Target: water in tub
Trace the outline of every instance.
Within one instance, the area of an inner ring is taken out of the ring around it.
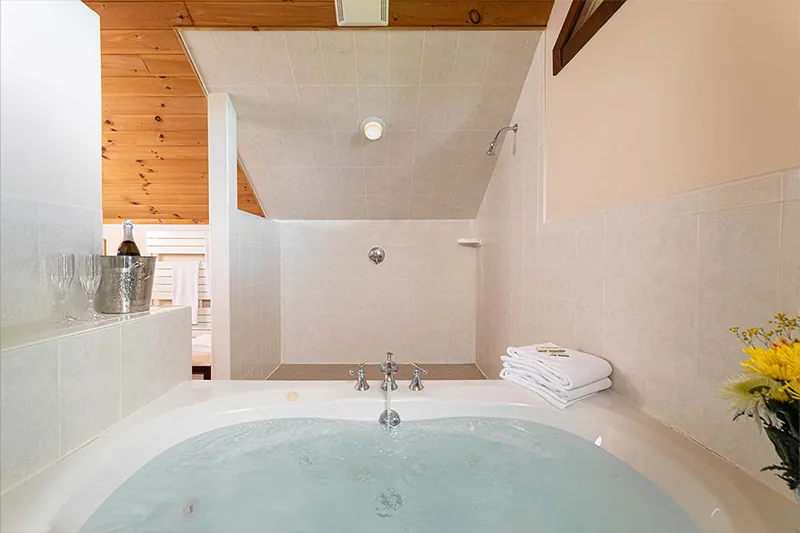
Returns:
[[[210,431],[175,446],[149,462],[123,484],[93,514],[80,532],[334,533],[696,533],[698,529],[681,507],[641,474],[592,443],[556,429],[526,421],[484,418],[454,418],[424,421],[405,421],[390,432],[376,423],[318,419],[283,419],[248,423]]]

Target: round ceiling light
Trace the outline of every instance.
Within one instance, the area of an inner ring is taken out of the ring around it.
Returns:
[[[385,122],[381,119],[377,117],[368,117],[361,122],[361,129],[366,137],[368,139],[373,141],[380,139],[386,126]]]

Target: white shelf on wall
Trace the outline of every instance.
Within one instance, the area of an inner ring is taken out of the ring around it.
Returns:
[[[457,239],[457,244],[460,246],[475,248],[480,247],[482,243],[481,239],[467,238]]]

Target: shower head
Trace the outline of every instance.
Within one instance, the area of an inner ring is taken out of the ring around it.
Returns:
[[[518,125],[516,122],[514,125],[501,128],[497,133],[494,138],[490,143],[489,147],[486,153],[487,156],[494,156],[496,155],[495,151],[500,134],[506,131],[510,130],[516,133],[518,130]]]

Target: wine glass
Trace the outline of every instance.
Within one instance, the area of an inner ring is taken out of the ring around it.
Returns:
[[[53,286],[56,297],[56,305],[57,313],[53,320],[54,323],[61,325],[69,325],[73,320],[66,311],[65,306],[65,301],[70,288],[74,280],[75,268],[75,258],[74,254],[68,253],[58,253],[47,258],[47,271]]]
[[[101,278],[101,256],[94,254],[81,254],[77,256],[79,281],[87,297],[88,303],[88,308],[80,320],[85,321],[95,321],[103,318],[94,308],[94,300]]]

